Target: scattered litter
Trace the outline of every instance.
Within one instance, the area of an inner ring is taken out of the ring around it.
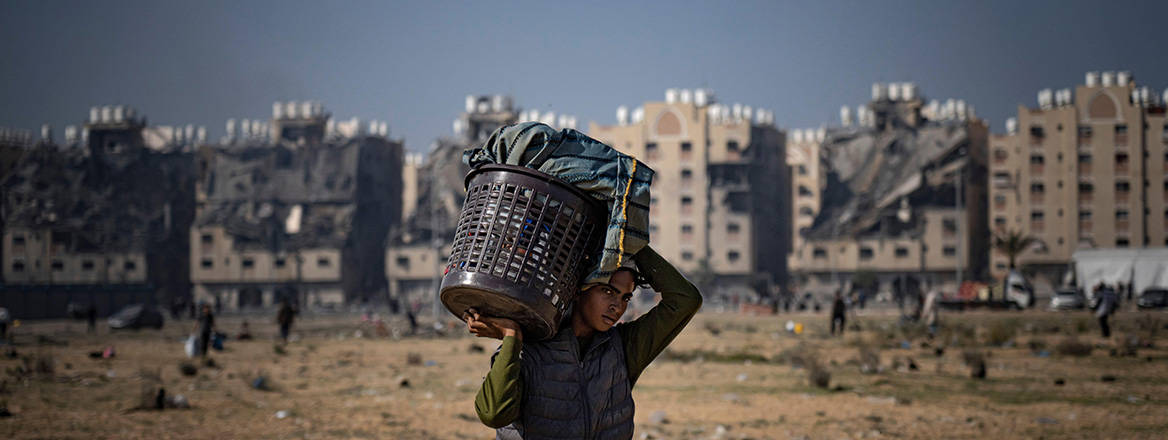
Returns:
[[[669,423],[666,417],[666,412],[662,410],[657,410],[652,413],[649,418],[649,422],[656,425]]]
[[[169,401],[167,403],[168,408],[185,409],[190,409],[190,404],[186,397],[182,395],[176,395],[167,400]]]
[[[401,378],[399,382],[399,386],[402,388],[410,388],[411,386],[410,382],[408,378]]]
[[[418,353],[411,352],[407,354],[407,365],[412,365],[416,366],[418,365],[422,365],[422,356]]]
[[[1049,425],[1058,424],[1058,421],[1056,419],[1049,417],[1040,417],[1036,419],[1036,422],[1040,424],[1047,424]]]
[[[1059,378],[1054,381],[1054,385],[1058,386],[1062,386],[1065,385],[1065,380],[1061,378]]]
[[[483,353],[485,352],[485,348],[481,345],[476,343],[472,343],[469,347],[468,349],[470,353]]]
[[[253,389],[264,391],[270,391],[270,385],[266,376],[260,375],[252,380],[250,384]]]
[[[277,411],[274,416],[278,419],[282,419],[286,418],[290,415],[289,411],[285,410],[280,410],[282,411]]]
[[[737,375],[736,380],[739,382],[743,382],[747,380],[749,376],[745,373],[741,373]]]
[[[1130,395],[1126,397],[1126,401],[1129,403],[1138,403],[1142,401],[1139,397]]]
[[[111,369],[106,372],[106,377],[111,379],[116,377],[116,371],[112,369]]]
[[[434,397],[434,393],[432,392],[427,392],[424,394],[424,398],[427,399],[433,399]]]
[[[1105,375],[1101,376],[1101,381],[1104,382],[1114,382],[1117,380],[1116,376],[1112,375]]]
[[[196,366],[188,362],[184,362],[179,365],[180,372],[185,376],[195,376],[198,370]]]
[[[889,404],[889,405],[897,403],[897,399],[891,396],[883,397],[874,396],[870,396],[866,399],[869,403],[878,404]]]
[[[437,366],[437,362],[433,360],[428,360],[423,364],[427,367]]]
[[[909,349],[911,348],[911,344],[910,342],[906,340],[902,340],[900,343],[900,347],[903,349]]]
[[[1050,352],[1046,350],[1041,350],[1037,352],[1035,352],[1035,356],[1042,358],[1045,358],[1050,357]]]

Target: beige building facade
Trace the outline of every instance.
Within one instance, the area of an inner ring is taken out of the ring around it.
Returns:
[[[788,230],[790,182],[785,161],[785,135],[774,126],[772,113],[739,104],[729,106],[715,102],[712,92],[705,90],[672,90],[667,91],[665,101],[647,102],[631,111],[621,106],[617,112],[618,124],[612,125],[590,124],[589,135],[643,161],[655,170],[650,211],[650,245],[683,271],[703,277],[712,276],[713,286],[729,298],[747,300],[756,295],[768,295],[786,282],[785,254],[790,245]]]
[[[1087,72],[1084,83],[1072,89],[1039,91],[1037,108],[1019,106],[1017,117],[1007,122],[1007,134],[992,136],[989,184],[989,213],[992,230],[998,234],[1016,232],[1037,238],[1039,242],[1018,257],[1017,264],[1039,275],[1038,283],[1057,284],[1076,249],[1093,248],[1168,246],[1168,137],[1164,101],[1146,87],[1138,86],[1129,72]],[[992,274],[1000,279],[1008,269],[1008,258],[1003,254],[991,251]]]

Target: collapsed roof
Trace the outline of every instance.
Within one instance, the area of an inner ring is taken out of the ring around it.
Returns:
[[[969,130],[963,123],[951,121],[929,123],[916,127],[902,126],[886,130],[875,130],[864,127],[846,128],[830,131],[822,149],[822,159],[828,171],[821,210],[806,237],[814,239],[826,239],[838,236],[848,237],[918,235],[923,231],[920,215],[911,215],[911,209],[933,206],[956,207],[955,182],[956,172],[967,166]]]

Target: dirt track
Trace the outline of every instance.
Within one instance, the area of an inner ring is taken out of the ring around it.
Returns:
[[[763,317],[711,313],[699,315],[664,355],[645,372],[635,389],[637,438],[1152,438],[1168,433],[1168,349],[1140,347],[1134,356],[1109,355],[1128,334],[1155,341],[1152,328],[1164,335],[1168,313],[1120,313],[1112,340],[1102,340],[1087,312],[1057,313],[1036,311],[945,315],[946,330],[930,344],[917,326],[899,330],[891,315],[861,316],[850,321],[861,326],[840,340],[827,338],[826,316],[801,314]],[[353,317],[306,319],[297,329],[301,337],[280,354],[273,348],[274,325],[251,320],[259,341],[228,341],[226,351],[213,353],[217,368],[201,367],[194,378],[181,375],[178,365],[186,360],[179,341],[191,322],[171,323],[163,331],[86,335],[83,324],[57,322],[28,324],[17,330],[17,358],[0,360],[5,371],[0,398],[14,415],[0,420],[0,438],[492,438],[494,432],[479,423],[473,409],[473,397],[497,343],[467,336],[383,338]],[[194,408],[186,410],[132,410],[155,373],[168,394],[184,394]],[[987,379],[971,379],[962,358],[965,350],[986,352]],[[1071,337],[1094,349],[1087,358],[1059,354],[1059,343]],[[879,356],[880,372],[861,374],[861,346]],[[808,372],[815,364],[831,374],[829,388],[809,386]],[[35,358],[51,359],[53,374],[21,373],[26,361],[35,369]],[[111,360],[91,359],[87,353],[114,344],[118,355]],[[248,385],[257,374],[266,376],[274,389],[262,392]],[[781,330],[788,318],[807,325],[802,336]],[[220,328],[236,332],[240,318],[225,317]],[[420,355],[421,365],[408,365],[411,352]]]

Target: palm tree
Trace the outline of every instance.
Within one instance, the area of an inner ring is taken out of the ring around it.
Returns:
[[[1009,231],[1002,235],[995,235],[993,241],[993,248],[1007,256],[1010,271],[1015,269],[1017,256],[1038,242],[1039,240],[1033,236],[1025,235],[1021,232],[1017,231]]]
[[[1040,240],[1032,236],[1026,235],[1019,231],[1008,231],[1003,235],[995,235],[993,239],[993,248],[1007,256],[1010,273],[1016,268],[1016,260],[1018,256],[1034,245],[1040,243]],[[1006,299],[1005,295],[1008,289],[1007,285],[1009,278],[1008,274],[1002,279],[1003,295],[1003,299]]]

